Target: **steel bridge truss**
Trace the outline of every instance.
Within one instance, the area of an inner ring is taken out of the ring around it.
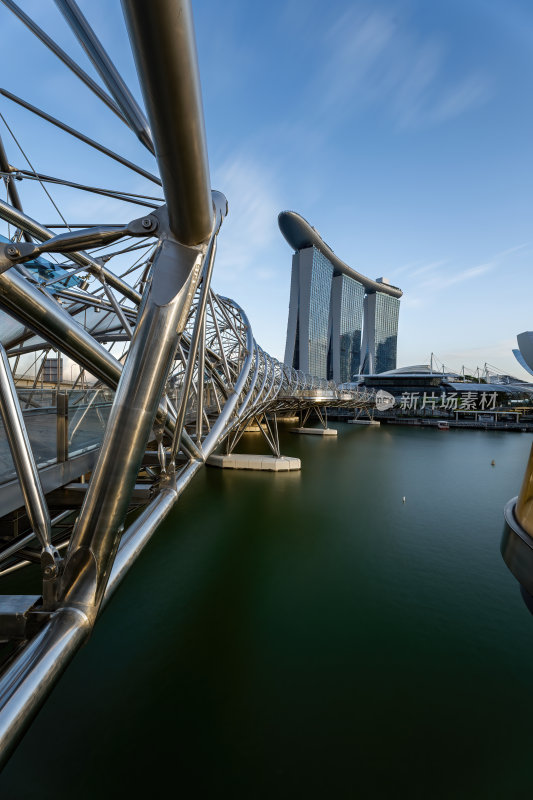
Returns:
[[[371,407],[376,399],[371,392],[340,391],[334,384],[303,374],[275,360],[255,342],[247,316],[237,303],[212,291],[211,282],[219,232],[228,209],[224,195],[211,189],[190,0],[121,0],[147,112],[138,106],[74,0],[55,0],[97,70],[106,89],[97,84],[11,0],[2,0],[125,124],[156,157],[160,179],[10,92],[1,90],[4,96],[156,184],[162,198],[91,186],[11,166],[0,142],[0,170],[7,189],[7,201],[0,201],[0,218],[16,230],[0,247],[0,410],[16,476],[11,485],[12,507],[23,506],[26,527],[0,536],[0,576],[32,562],[40,565],[40,594],[0,596],[0,652],[4,660],[0,677],[0,762],[6,760],[59,676],[90,633],[97,616],[173,504],[209,456],[222,444],[231,453],[249,424],[256,423],[273,453],[280,456],[276,417],[328,406]],[[59,184],[144,207],[125,224],[79,226],[65,222],[65,232],[41,224],[24,212],[16,184],[32,180],[44,187]],[[31,414],[53,404],[57,418],[57,458],[44,466],[35,454],[28,427]],[[43,399],[43,369],[50,352],[71,360],[74,372],[67,392],[57,369],[57,385],[47,406]],[[69,452],[90,416],[100,428],[99,445]],[[128,264],[118,272],[107,265],[119,257]],[[75,488],[60,488],[79,477]],[[23,362],[33,377],[24,379]]]

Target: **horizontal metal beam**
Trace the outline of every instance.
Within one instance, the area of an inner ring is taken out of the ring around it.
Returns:
[[[133,302],[139,305],[141,298],[140,294],[130,287],[127,283],[105,267],[97,260],[82,252],[70,253],[71,260],[85,268],[92,274],[98,277],[103,275],[107,283]],[[56,236],[53,232],[14,207],[0,200],[0,218],[30,233],[37,239],[44,242]]]
[[[39,469],[39,475],[45,495],[52,491],[76,480],[82,475],[92,471],[98,454],[99,446],[97,445],[85,452],[72,457],[66,462],[51,465]],[[13,480],[0,485],[0,507],[4,516],[24,506],[24,499],[19,481]]]

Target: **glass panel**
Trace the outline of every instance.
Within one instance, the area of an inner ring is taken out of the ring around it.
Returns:
[[[333,267],[330,261],[317,249],[313,247],[313,258],[310,295],[309,324],[309,374],[321,378],[327,378],[328,336],[328,329],[331,289],[333,274]]]
[[[364,288],[359,282],[343,274],[342,279],[342,289],[340,319],[340,383],[350,382],[358,375],[361,355],[361,341],[363,314]]]
[[[398,320],[400,299],[378,292],[376,296],[375,341],[375,373],[379,373],[396,368]]]
[[[111,408],[114,394],[110,390],[101,388],[96,389],[92,388],[84,391],[75,390],[69,393],[69,454],[72,455],[77,452],[99,443],[102,441]]]

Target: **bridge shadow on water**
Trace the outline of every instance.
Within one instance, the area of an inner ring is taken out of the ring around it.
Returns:
[[[533,698],[529,685],[533,667],[533,622],[499,553],[503,505],[519,487],[531,435],[399,428],[360,428],[338,423],[338,439],[281,434],[282,453],[302,458],[302,473],[254,473],[205,469],[194,481],[123,583],[88,643],[76,657],[0,777],[0,796],[9,800],[24,798],[198,797],[271,798],[433,797],[454,798],[514,797],[530,788],[529,743]],[[238,448],[255,451],[261,435],[248,434]]]

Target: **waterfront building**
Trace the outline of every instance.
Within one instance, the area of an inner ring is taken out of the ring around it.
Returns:
[[[531,331],[521,332],[517,337],[518,349],[514,349],[513,353],[522,368],[531,374],[533,374],[533,332]]]
[[[290,336],[288,336],[285,361],[296,368],[319,377],[327,377],[328,367],[328,355],[330,336],[330,320],[329,309],[333,275],[333,265],[320,251],[313,247],[308,247],[293,255],[293,265],[291,285],[291,307],[296,307],[299,312],[289,317]]]
[[[329,353],[330,351],[330,376],[338,383],[349,381],[353,376],[358,374],[360,367],[361,343],[363,324],[363,313],[365,292],[364,287],[360,282],[342,273],[333,276],[330,307],[331,331]]]
[[[361,370],[362,374],[376,374],[396,369],[397,355],[397,338],[399,307],[399,298],[382,291],[374,291],[366,295],[365,300],[364,329],[362,350],[363,356]],[[386,286],[390,285],[385,278],[378,278],[377,282]]]
[[[450,371],[437,372],[429,365],[415,365],[396,369],[363,378],[365,388],[387,391],[395,397],[395,406],[379,418],[393,418],[427,416],[441,417],[466,421],[477,420],[477,415],[486,422],[490,414],[495,422],[497,414],[499,421],[518,422],[517,413],[529,424],[533,424],[533,385],[507,376],[494,375],[492,380],[475,380]]]
[[[520,365],[523,369],[531,375],[533,375],[533,368],[529,366],[524,357],[519,349],[513,349],[513,354]]]
[[[285,358],[285,363],[305,372],[341,383],[352,381],[362,372],[375,373],[396,368],[396,358],[400,289],[389,284],[385,278],[371,280],[345,264],[306,220],[295,212],[286,211],[279,214],[279,224],[282,234],[295,251],[292,262],[291,287]]]

